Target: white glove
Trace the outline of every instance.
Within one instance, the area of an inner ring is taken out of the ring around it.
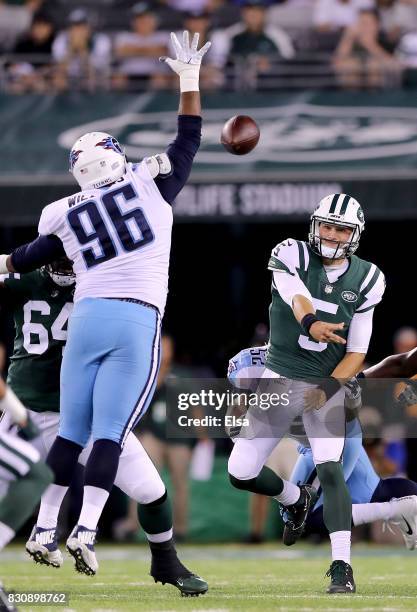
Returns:
[[[9,269],[7,267],[7,259],[9,256],[10,255],[3,254],[1,255],[0,256],[0,274],[7,274],[9,273]]]
[[[178,74],[180,78],[180,89],[181,93],[192,91],[199,91],[199,74],[202,58],[211,46],[211,42],[207,42],[200,50],[197,50],[199,38],[199,34],[195,33],[190,46],[189,31],[184,31],[183,34],[182,46],[175,33],[171,33],[171,41],[176,55],[176,59],[161,56],[160,61],[166,62],[174,72]]]

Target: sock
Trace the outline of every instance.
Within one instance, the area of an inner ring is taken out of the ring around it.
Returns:
[[[95,440],[85,468],[85,485],[91,486],[106,490],[110,493],[117,472],[121,450],[120,445],[112,440],[104,439]]]
[[[78,524],[92,530],[96,529],[100,517],[106,502],[109,496],[109,492],[107,490],[92,486],[86,485],[84,487],[83,502]]]
[[[341,560],[349,564],[350,564],[351,538],[351,531],[338,531],[336,532],[330,533],[331,546],[332,550],[332,561]]]
[[[143,529],[147,537],[149,542],[162,543],[172,538],[172,511],[170,502],[166,490],[165,493],[158,499],[148,504],[138,504],[138,516],[139,522]]]
[[[69,487],[55,484],[51,484],[46,490],[42,497],[40,508],[37,520],[37,525],[45,529],[51,529],[56,527],[58,519],[60,508],[67,491]]]
[[[289,506],[295,504],[300,497],[300,488],[295,484],[285,480],[283,480],[284,487],[282,492],[278,495],[273,498],[285,506]]]
[[[55,474],[54,483],[63,486],[69,487],[77,464],[79,455],[83,449],[80,445],[59,436],[57,436],[48,454],[46,462]]]
[[[256,493],[272,497],[276,497],[283,493],[284,487],[284,481],[272,470],[268,467],[264,466],[257,477],[251,479],[243,480],[238,479],[229,473],[230,482],[233,486],[241,490],[245,490]]]
[[[118,467],[121,450],[121,446],[112,440],[104,439],[100,439],[95,441],[85,468],[85,479],[83,499],[83,503],[78,523],[88,529],[96,529],[100,517],[114,482]]]
[[[389,502],[384,502],[382,503],[375,503],[353,504],[352,507],[352,521],[355,526],[372,522],[381,519],[388,520],[394,516],[397,512],[394,505]]]
[[[0,550],[4,550],[2,549],[11,541],[15,534],[14,530],[4,523],[0,522]]]
[[[173,530],[172,528],[168,530],[168,531],[156,534],[150,534],[146,532],[145,533],[149,543],[162,543],[166,542],[171,539],[173,539]]]
[[[40,462],[33,465],[27,474],[17,480],[10,483],[6,496],[2,498],[0,506],[0,523],[3,523],[16,532],[25,522],[31,515],[42,494],[47,485],[52,481],[53,475],[50,469],[44,463]]]
[[[350,495],[345,482],[342,467],[339,462],[328,462],[316,465],[317,474],[322,487],[323,497],[323,517],[324,523],[329,533],[344,531],[347,532],[351,530],[352,510],[352,505]]]

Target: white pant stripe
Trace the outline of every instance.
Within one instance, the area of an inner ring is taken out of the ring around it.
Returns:
[[[158,312],[156,323],[156,331],[152,354],[152,369],[145,388],[135,409],[132,414],[122,440],[122,446],[123,446],[127,437],[148,399],[149,394],[155,381],[155,379],[158,373],[159,360],[158,355],[160,348],[161,322],[161,317]]]

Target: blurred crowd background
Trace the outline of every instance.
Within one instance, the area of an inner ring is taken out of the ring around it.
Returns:
[[[203,89],[274,89],[282,87],[330,87],[362,88],[415,86],[417,64],[417,0],[156,0],[136,3],[131,0],[85,0],[81,3],[64,0],[0,0],[0,88],[13,93],[60,91],[68,89],[113,90],[170,89],[175,81],[167,68],[156,59],[170,53],[169,31],[180,32],[184,29],[199,33],[202,44],[209,38],[213,44],[207,59],[202,84]]]

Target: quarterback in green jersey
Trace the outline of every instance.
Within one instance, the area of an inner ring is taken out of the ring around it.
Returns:
[[[15,330],[14,348],[8,375],[9,386],[26,406],[28,413],[41,434],[33,440],[33,451],[45,459],[58,433],[59,427],[60,371],[63,352],[67,336],[67,326],[72,309],[75,280],[70,261],[65,257],[58,261],[39,270],[25,274],[10,274],[1,278],[3,289],[3,300],[10,304],[13,311]],[[181,594],[197,596],[206,592],[208,587],[205,581],[188,570],[178,558],[173,541],[172,516],[170,503],[165,486],[158,472],[136,436],[131,432],[127,438],[121,454],[115,484],[127,495],[138,503],[138,513],[139,521],[147,537],[152,557],[151,574],[155,581],[172,584],[180,590]],[[57,542],[57,522],[59,507],[50,503],[42,506],[36,524],[26,545],[26,550],[35,562],[54,567],[60,567],[63,563],[63,557]],[[79,462],[85,466],[93,445],[91,440],[79,457]],[[0,422],[0,442],[2,432],[7,431],[11,423],[7,416]],[[76,570],[85,573],[85,569],[76,566]]]
[[[376,266],[355,256],[364,226],[364,216],[360,204],[348,194],[331,194],[320,201],[311,218],[308,242],[288,238],[273,249],[268,266],[272,273],[272,302],[270,308],[270,337],[265,370],[259,388],[291,398],[285,406],[270,407],[265,416],[252,417],[250,435],[241,435],[236,441],[229,460],[229,473],[233,486],[274,497],[285,507],[289,518],[284,530],[284,543],[291,546],[301,536],[309,508],[315,504],[316,492],[306,484],[298,486],[283,480],[264,464],[280,439],[286,435],[294,418],[301,415],[323,491],[324,521],[330,535],[333,561],[328,574],[332,579],[327,593],[353,593],[356,589],[350,564],[351,518],[351,501],[343,476],[341,461],[345,439],[344,391],[338,381],[351,378],[360,370],[366,355],[372,331],[372,319],[375,306],[381,301],[385,286],[384,275]]]

